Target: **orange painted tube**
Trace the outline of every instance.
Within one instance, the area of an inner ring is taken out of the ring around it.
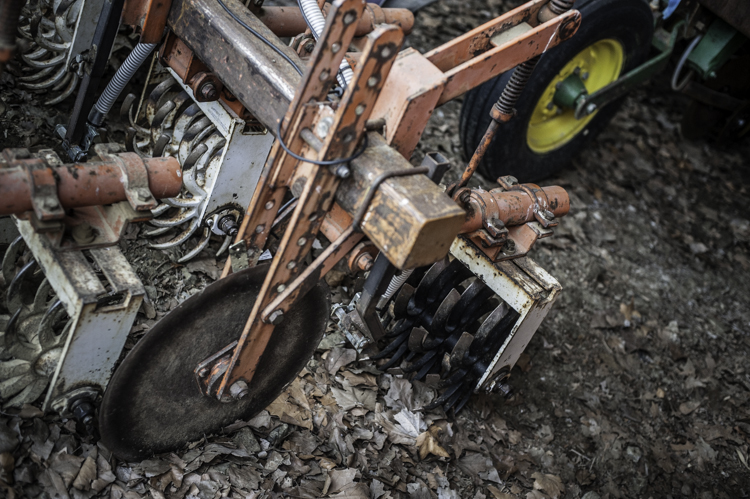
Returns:
[[[48,166],[56,180],[58,198],[64,209],[88,206],[105,205],[127,200],[123,183],[123,172],[114,161],[94,161],[81,164],[68,164],[53,168]],[[27,169],[28,164],[45,164],[41,159],[25,159],[16,161],[5,167],[0,168],[0,215],[18,214],[32,210],[30,174],[39,175],[40,171],[32,172]],[[148,184],[153,195],[158,199],[173,197],[179,194],[182,183],[182,172],[178,161],[174,158],[150,158],[143,160],[148,174]]]
[[[414,14],[407,9],[389,8],[382,8],[372,3],[368,3],[358,24],[355,36],[363,36],[373,31],[378,24],[394,24],[402,28],[405,34],[409,34],[412,30],[414,25]],[[263,7],[257,15],[264,24],[279,37],[292,37],[304,32],[308,27],[298,7],[288,7],[273,6],[269,7]],[[327,14],[327,6],[322,9]]]
[[[479,189],[465,189],[455,197],[467,212],[467,217],[459,233],[470,233],[482,228],[485,220],[496,218],[503,222],[507,226],[516,226],[535,220],[534,211],[534,200],[525,192],[521,190],[506,191],[501,189],[494,189],[490,191]],[[542,187],[532,184],[525,184],[538,199],[539,205],[551,211],[556,218],[566,215],[570,208],[570,199],[564,188],[558,186]]]

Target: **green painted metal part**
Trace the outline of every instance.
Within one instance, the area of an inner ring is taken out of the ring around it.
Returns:
[[[661,27],[655,30],[652,45],[662,52],[655,56],[605,87],[591,94],[582,96],[576,102],[575,118],[580,119],[590,114],[609,103],[619,98],[664,69],[683,30],[684,21],[680,21],[673,25],[670,32]]]
[[[577,100],[588,93],[584,84],[578,74],[572,73],[561,82],[558,83],[553,99],[554,104],[560,107],[572,109],[575,109]]]
[[[703,78],[715,77],[717,71],[746,41],[745,36],[720,18],[716,18],[711,24],[702,39],[689,55],[687,62],[689,67],[694,70]]]

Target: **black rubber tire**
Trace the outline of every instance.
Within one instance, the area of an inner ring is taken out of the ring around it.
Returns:
[[[490,180],[505,175],[512,175],[523,182],[538,181],[553,174],[569,163],[574,156],[607,125],[617,111],[623,99],[613,102],[600,110],[584,130],[564,145],[552,151],[542,154],[532,151],[527,144],[526,132],[534,107],[549,84],[571,58],[588,46],[602,39],[613,38],[621,43],[625,52],[622,74],[642,63],[648,57],[653,29],[653,16],[647,3],[643,0],[591,0],[587,2],[577,2],[575,7],[582,13],[581,27],[573,37],[544,54],[516,105],[516,115],[509,123],[500,124],[495,138],[486,153],[479,167],[480,173]],[[501,94],[513,71],[509,71],[466,93],[460,116],[460,134],[465,158],[468,162],[490,122],[489,111]]]

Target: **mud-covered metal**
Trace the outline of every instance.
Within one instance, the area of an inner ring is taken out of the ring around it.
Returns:
[[[89,251],[61,251],[47,238],[37,232],[29,222],[17,220],[17,227],[23,239],[19,239],[10,246],[3,263],[3,274],[11,284],[6,292],[8,308],[13,310],[14,316],[5,331],[6,354],[11,357],[0,365],[4,380],[0,386],[0,396],[8,399],[24,380],[29,381],[26,387],[8,403],[32,403],[46,390],[42,410],[54,409],[63,413],[70,410],[70,403],[83,396],[91,398],[104,391],[145,294],[143,286],[118,248],[93,249]],[[13,270],[25,245],[31,250],[31,260],[13,277]],[[27,298],[32,274],[37,265],[44,272],[38,272],[37,283],[42,279],[31,299]],[[6,372],[9,365],[21,370],[25,361],[29,372],[19,379],[19,371]]]
[[[174,0],[167,23],[177,37],[184,41],[202,62],[212,71],[246,108],[251,110],[256,118],[270,130],[275,130],[277,124],[284,116],[302,78],[293,67],[226,13],[218,3],[212,0]],[[238,0],[226,0],[226,5],[245,23],[261,34],[300,66],[304,66],[295,52],[285,44]],[[217,43],[216,40],[231,40],[231,43]]]
[[[423,380],[440,390],[440,395],[429,407],[443,406],[444,410],[460,411],[475,391],[507,391],[504,383],[513,367],[561,290],[560,284],[528,258],[496,264],[469,242],[459,236],[450,249],[454,260],[445,259],[427,268],[418,269],[401,288],[393,300],[393,319],[386,335],[388,343],[373,359],[388,358],[381,371],[401,364],[406,373],[413,373],[414,379]]]

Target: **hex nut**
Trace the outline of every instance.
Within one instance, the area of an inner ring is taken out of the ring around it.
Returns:
[[[230,386],[229,391],[231,397],[235,400],[240,400],[248,396],[249,390],[248,386],[246,382],[242,380],[238,380]]]

